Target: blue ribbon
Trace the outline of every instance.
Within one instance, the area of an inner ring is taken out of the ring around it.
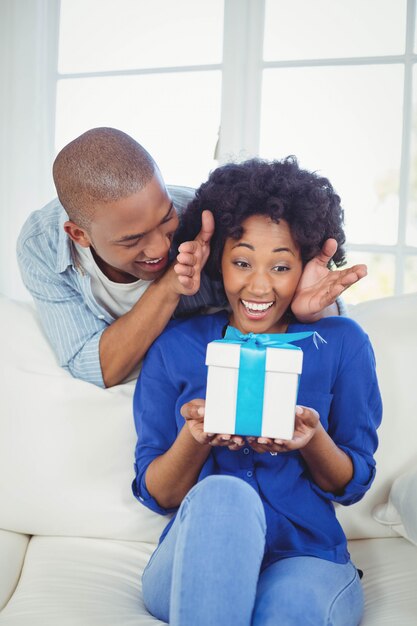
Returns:
[[[225,337],[217,342],[226,343],[241,344],[240,355],[236,409],[235,434],[259,436],[262,434],[262,421],[265,378],[266,348],[271,347],[300,350],[299,346],[295,346],[291,343],[318,334],[314,332],[309,332],[274,334],[258,334],[252,333],[244,334],[229,325],[226,330]]]

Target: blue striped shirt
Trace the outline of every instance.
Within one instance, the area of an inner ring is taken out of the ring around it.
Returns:
[[[95,299],[92,292],[90,276],[86,274],[77,261],[73,243],[62,228],[68,217],[57,197],[42,209],[34,212],[30,215],[23,227],[17,242],[17,255],[23,282],[35,301],[43,328],[53,348],[60,365],[69,370],[73,376],[103,387],[104,383],[99,359],[99,344],[102,333],[115,319]],[[193,297],[181,297],[175,316],[189,315],[207,307],[220,307],[225,305],[224,293],[220,284],[214,283],[203,273],[199,292]],[[179,214],[183,210],[194,195],[194,191],[190,188],[172,186],[167,189]]]

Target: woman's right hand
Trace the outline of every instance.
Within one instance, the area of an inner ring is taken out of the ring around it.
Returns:
[[[208,433],[204,432],[204,421],[205,399],[195,399],[181,406],[180,411],[185,420],[190,432],[197,442],[203,445],[209,445],[214,446],[227,447],[231,450],[239,450],[244,444],[244,438],[236,435]]]

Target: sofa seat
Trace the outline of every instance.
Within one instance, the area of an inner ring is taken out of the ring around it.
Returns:
[[[33,536],[28,545],[20,580],[11,600],[0,614],[0,626],[68,626],[76,624],[80,626],[148,626],[163,623],[148,614],[141,598],[141,574],[154,548],[153,543],[87,538]]]
[[[349,542],[349,549],[352,559],[356,566],[364,571],[364,576],[362,580],[365,598],[365,614],[360,626],[417,626],[417,595],[416,591],[417,571],[417,548],[401,537],[383,538],[355,540]]]
[[[29,543],[20,580],[12,599],[0,614],[0,626],[107,626],[150,626],[164,623],[147,614],[140,593],[142,572],[155,546],[151,543],[83,538],[33,536]],[[365,614],[362,626],[415,626],[417,622],[417,597],[415,585],[417,578],[417,550],[403,538],[380,538],[350,541],[349,546],[354,563],[364,570]]]
[[[147,510],[134,499],[131,489],[136,438],[132,415],[133,383],[102,389],[75,379],[58,365],[40,326],[33,306],[0,298],[0,399],[0,626],[149,626],[163,623],[146,613],[141,593],[141,574],[168,519]],[[374,344],[385,415],[379,433],[380,444],[376,454],[377,474],[373,486],[363,500],[349,507],[336,506],[338,517],[347,535],[353,562],[364,571],[365,613],[361,626],[417,626],[417,395],[415,391],[415,349],[417,345],[417,294],[360,304],[350,310],[350,315],[362,325]]]

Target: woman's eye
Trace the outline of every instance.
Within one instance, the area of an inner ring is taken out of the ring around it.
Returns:
[[[277,272],[284,272],[289,270],[290,268],[286,266],[283,266],[279,265],[274,267],[273,270]]]
[[[233,262],[236,266],[241,268],[245,268],[249,267],[249,263],[245,261],[239,260],[237,260]]]

